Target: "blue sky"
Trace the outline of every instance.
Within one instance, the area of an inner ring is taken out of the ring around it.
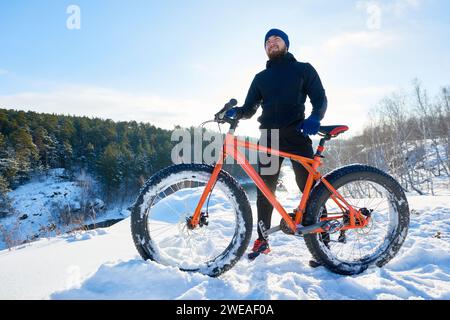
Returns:
[[[290,37],[291,51],[298,60],[310,62],[319,72],[328,96],[329,108],[323,124],[349,124],[352,135],[361,130],[368,119],[368,112],[381,98],[399,89],[409,90],[413,79],[419,78],[432,95],[443,85],[449,85],[450,63],[450,18],[450,2],[445,0],[337,1],[311,0],[279,1],[147,1],[141,0],[125,1],[81,0],[0,1],[0,107],[91,116],[121,120],[145,121],[169,129],[175,125],[194,126],[207,119],[231,97],[243,102],[253,76],[264,68],[267,59],[263,47],[263,38],[268,29],[275,27],[283,29]],[[80,7],[80,29],[70,30],[65,25],[70,15],[66,11],[70,4]],[[239,133],[258,136],[256,116],[242,123]]]

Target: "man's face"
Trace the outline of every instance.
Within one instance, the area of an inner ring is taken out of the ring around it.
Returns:
[[[270,36],[266,42],[265,44],[265,48],[267,55],[270,59],[276,58],[282,56],[287,52],[287,48],[285,43],[283,39],[277,36]]]

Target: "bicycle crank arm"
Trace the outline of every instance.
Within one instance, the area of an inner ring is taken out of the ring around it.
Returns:
[[[330,233],[334,233],[340,230],[343,226],[343,225],[340,221],[336,220],[331,220],[327,221],[323,221],[309,226],[297,225],[297,230],[296,234],[298,235],[302,235],[314,233],[321,233],[325,232]]]
[[[258,224],[260,230],[262,234],[265,239],[268,239],[268,235],[276,232],[281,230],[281,226],[278,226],[268,229],[267,230],[263,222],[264,221],[259,221]]]
[[[266,229],[266,234],[268,235],[279,231],[281,230],[281,226],[277,226],[272,228],[271,228],[267,230]]]

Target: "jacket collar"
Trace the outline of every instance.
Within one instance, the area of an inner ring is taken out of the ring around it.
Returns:
[[[266,64],[266,68],[269,68],[278,65],[280,65],[292,62],[297,61],[293,55],[289,52],[286,53],[286,54],[278,58],[268,60]]]

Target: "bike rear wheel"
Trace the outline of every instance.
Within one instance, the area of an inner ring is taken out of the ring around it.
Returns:
[[[407,199],[401,187],[396,180],[379,169],[363,165],[350,165],[334,171],[325,177],[352,207],[370,217],[369,224],[363,228],[351,229],[334,233],[310,234],[304,236],[306,244],[314,258],[320,263],[332,271],[340,274],[349,275],[357,274],[362,272],[372,265],[381,267],[391,260],[398,252],[406,237],[409,223],[409,211]],[[349,215],[336,204],[331,197],[331,193],[324,184],[320,182],[314,189],[311,195],[303,222],[304,226],[318,223],[322,217],[343,216],[338,220],[344,225],[349,225]]]
[[[228,173],[221,171],[214,187],[202,208],[202,213],[199,225],[193,229],[189,227],[188,221],[193,215],[202,193],[211,176],[214,167],[200,164],[182,164],[169,167],[160,171],[150,178],[141,191],[133,208],[131,216],[131,225],[134,242],[140,254],[145,260],[149,259],[159,263],[177,267],[184,271],[200,272],[210,276],[217,276],[231,268],[245,252],[250,240],[252,229],[252,216],[249,201],[243,189]]]

